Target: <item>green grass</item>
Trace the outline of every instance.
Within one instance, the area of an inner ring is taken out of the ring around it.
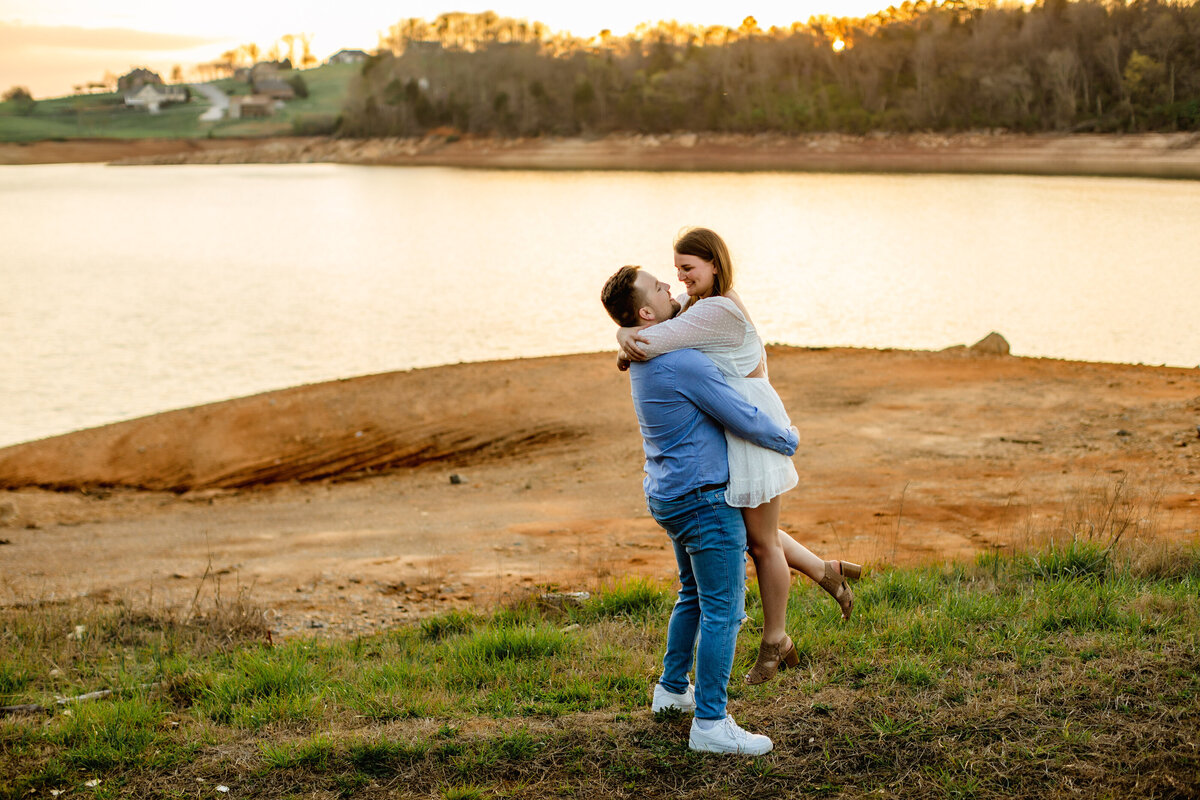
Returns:
[[[52,728],[47,738],[49,744],[57,746],[65,763],[83,773],[109,770],[138,764],[158,738],[158,725],[168,709],[159,701],[139,698],[79,705],[58,725]],[[173,760],[169,758],[164,766],[170,766]]]
[[[577,616],[582,620],[594,620],[604,618],[614,618],[632,620],[646,620],[668,614],[674,599],[663,593],[662,587],[644,579],[636,579],[611,585],[585,603]]]
[[[32,676],[25,672],[16,665],[0,661],[0,704],[4,704],[13,696],[31,682]]]
[[[456,610],[451,611],[423,619],[419,624],[419,629],[423,638],[435,641],[443,639],[451,635],[465,633],[474,629],[478,623],[477,617],[470,613]]]
[[[1043,579],[1103,577],[1107,575],[1111,567],[1108,548],[1097,542],[1072,540],[1060,544],[1053,543],[1040,553],[1029,555],[1024,561],[1025,568],[1031,576]]]
[[[39,100],[32,114],[21,115],[15,103],[0,103],[0,141],[23,142],[51,139],[106,138],[118,139],[288,136],[307,123],[320,122],[333,124],[340,113],[349,83],[357,73],[359,64],[321,66],[306,70],[280,73],[285,80],[298,73],[308,86],[310,96],[287,102],[282,110],[266,119],[201,122],[199,117],[210,104],[195,91],[191,103],[165,105],[159,114],[152,115],[142,110],[125,107],[119,93],[72,96]],[[227,79],[215,83],[227,93],[247,94],[247,84]]]
[[[47,795],[50,789],[89,791],[84,782],[100,778],[99,796],[188,796],[220,782],[238,796],[611,797],[789,797],[793,796],[1040,797],[1070,789],[1083,796],[1183,796],[1200,792],[1200,641],[1200,551],[1180,551],[1156,560],[1110,548],[1104,570],[1030,566],[1067,563],[1062,546],[961,566],[875,570],[856,587],[855,617],[846,625],[823,591],[798,583],[789,599],[788,628],[801,655],[801,666],[762,686],[746,687],[739,678],[752,664],[758,639],[753,629],[742,634],[730,688],[730,710],[744,726],[773,736],[776,752],[758,759],[704,757],[687,750],[687,715],[650,715],[647,699],[659,666],[672,592],[644,581],[613,585],[577,606],[522,602],[487,615],[450,612],[407,627],[345,641],[293,641],[269,647],[255,611],[245,598],[189,615],[117,606],[60,606],[2,610],[0,682],[6,701],[52,704],[54,697],[113,687],[110,698],[58,707],[49,715],[0,718],[0,799]]]
[[[208,104],[202,101],[164,106],[160,114],[152,115],[144,111],[125,107],[120,94],[112,93],[47,99],[38,102],[32,114],[26,116],[17,114],[10,103],[0,103],[0,141],[21,142],[51,139],[100,138],[127,139],[152,138],[196,138],[207,134],[207,130],[198,118]]]

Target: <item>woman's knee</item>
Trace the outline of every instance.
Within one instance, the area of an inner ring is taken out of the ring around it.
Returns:
[[[768,559],[775,557],[783,558],[783,552],[782,547],[777,536],[769,539],[764,539],[760,537],[748,537],[747,544],[750,554],[756,563]]]

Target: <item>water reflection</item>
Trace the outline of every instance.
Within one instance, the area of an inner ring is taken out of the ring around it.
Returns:
[[[671,278],[670,239],[685,224],[712,226],[728,240],[739,270],[738,285],[766,339],[795,344],[937,349],[1001,330],[1019,355],[1190,365],[1200,363],[1200,325],[1197,320],[1200,185],[1185,182],[1029,177],[489,171],[320,165],[112,168],[91,164],[0,169],[0,235],[5,243],[0,304],[0,445],[181,406],[324,379],[452,362],[599,350],[612,347],[612,328],[597,299],[600,284],[620,264],[635,263]]]

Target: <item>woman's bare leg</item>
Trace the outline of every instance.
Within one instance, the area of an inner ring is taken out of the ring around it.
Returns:
[[[825,562],[783,530],[778,530],[777,534],[782,552],[789,567],[800,572],[815,582],[819,582],[825,573]],[[840,571],[840,562],[834,562],[838,564]]]
[[[780,550],[784,552],[788,565],[804,574],[832,596],[841,609],[844,619],[849,619],[854,600],[853,592],[844,578],[845,570],[840,560],[824,561],[796,541],[784,531],[779,530],[777,535],[780,545]],[[861,566],[853,565],[851,575],[856,578],[861,572]],[[827,565],[831,573],[830,577],[826,576]]]
[[[748,548],[755,564],[762,602],[764,622],[762,640],[764,644],[775,644],[784,640],[785,632],[786,606],[790,587],[791,577],[778,529],[781,501],[779,496],[755,508],[743,508],[742,512],[747,531]]]

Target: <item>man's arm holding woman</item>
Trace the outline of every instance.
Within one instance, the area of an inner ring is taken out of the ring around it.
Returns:
[[[790,456],[795,453],[799,438],[795,428],[784,428],[776,423],[731,388],[718,368],[703,354],[693,350],[681,351],[675,363],[677,386],[687,399],[733,434],[762,447]]]

